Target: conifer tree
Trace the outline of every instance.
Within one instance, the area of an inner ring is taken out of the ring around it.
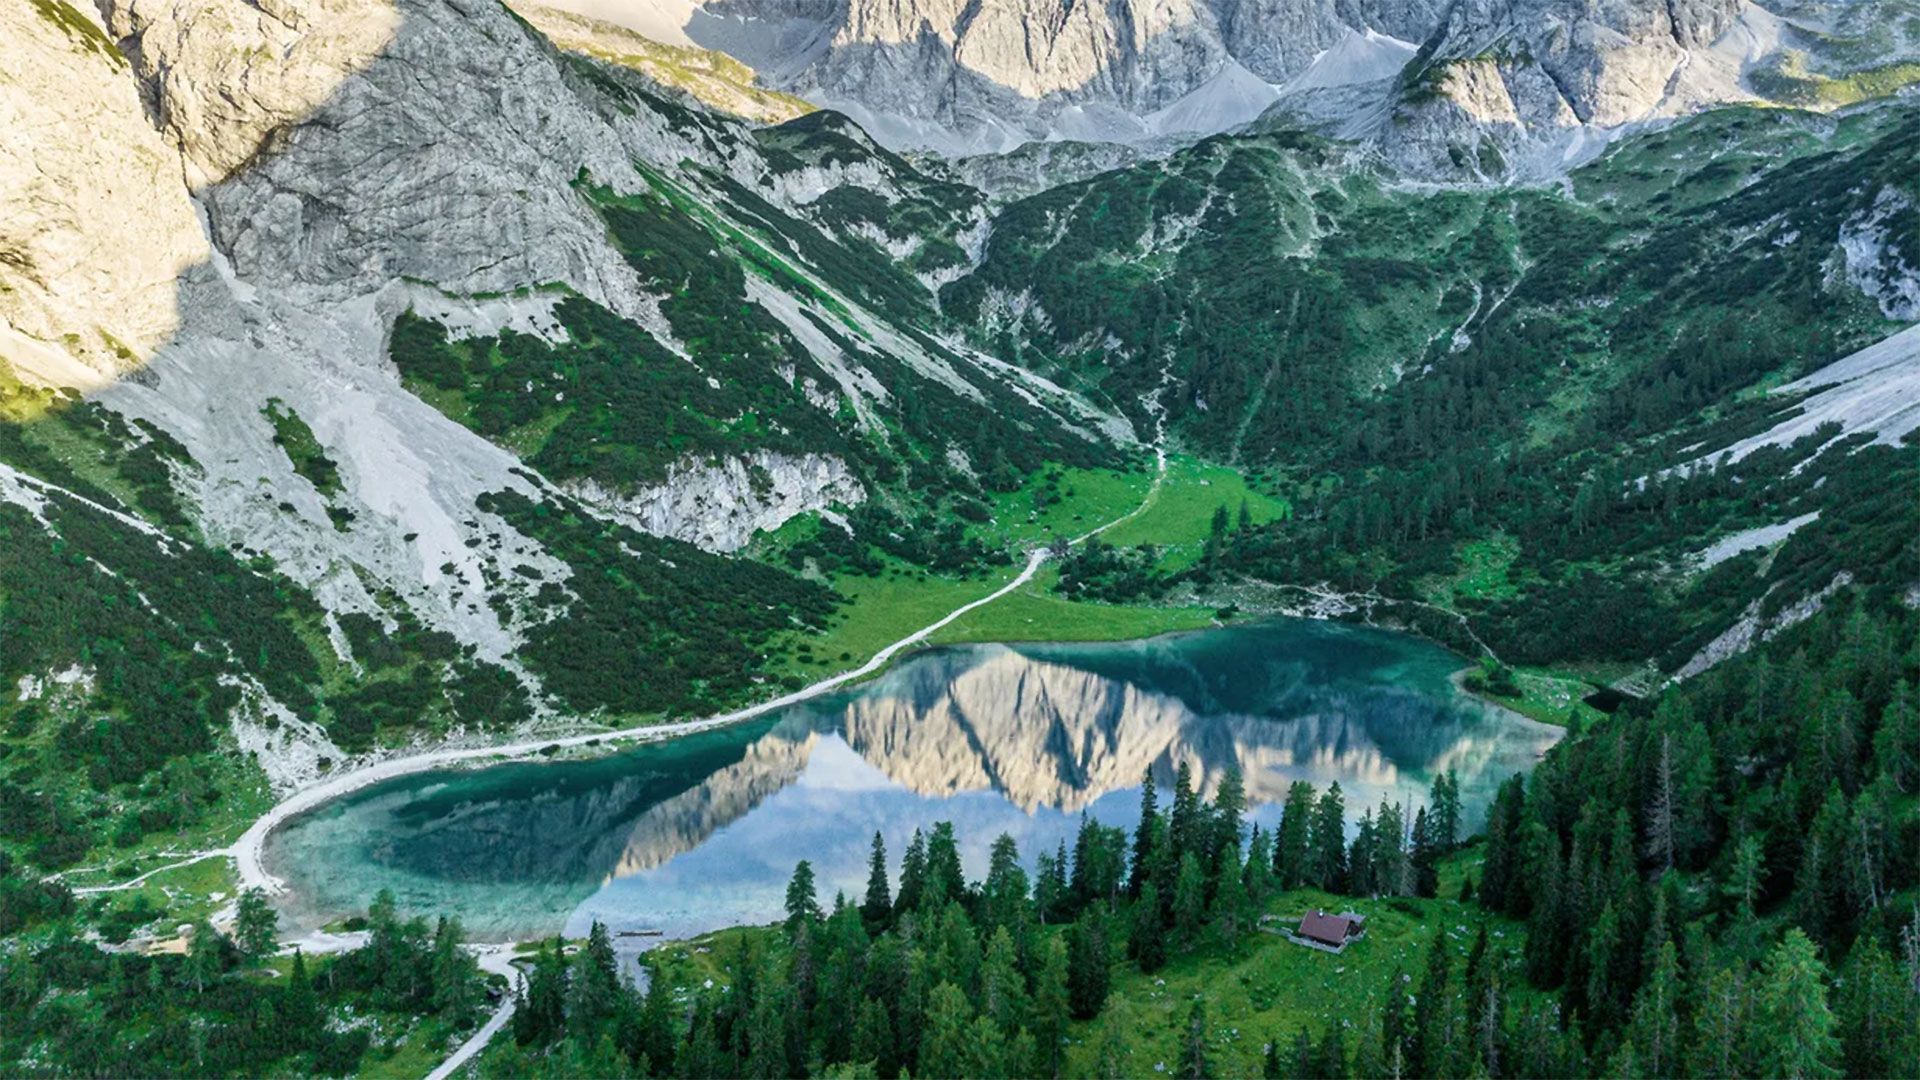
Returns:
[[[934,825],[926,845],[926,891],[923,904],[937,908],[950,902],[964,901],[966,889],[958,848],[958,843],[952,823],[944,821]]]
[[[1795,927],[1768,953],[1755,997],[1755,1017],[1749,1034],[1752,1059],[1763,1075],[1792,1078],[1820,1078],[1837,1076],[1840,1047],[1836,1034],[1837,1024],[1828,1004],[1825,968],[1812,940]]]
[[[1310,870],[1307,876],[1308,883],[1330,892],[1340,893],[1345,890],[1346,866],[1345,815],[1344,799],[1339,784],[1335,781],[1319,798],[1314,811],[1310,832]]]
[[[1132,921],[1129,930],[1129,951],[1144,973],[1151,974],[1163,967],[1167,958],[1165,930],[1157,886],[1150,880],[1145,886],[1131,913]]]
[[[1067,933],[1067,972],[1070,1007],[1075,1018],[1089,1019],[1098,1014],[1107,999],[1111,981],[1106,905],[1097,903],[1086,910]],[[1141,942],[1149,950],[1138,957],[1143,970],[1156,970],[1164,958],[1164,945],[1154,946]],[[1152,886],[1150,882],[1138,908],[1145,906],[1144,901],[1152,898]],[[1155,963],[1153,968],[1147,968],[1149,962]]]
[[[1206,888],[1206,876],[1194,854],[1190,851],[1181,856],[1173,900],[1173,930],[1181,947],[1190,949],[1197,941],[1207,913]]]
[[[971,1031],[972,1011],[965,994],[951,982],[941,982],[929,996],[925,1030],[920,1043],[915,1075],[930,1078],[955,1078],[970,1075],[973,1063],[970,1035]]]
[[[861,909],[862,920],[870,934],[877,933],[891,922],[892,914],[892,900],[890,894],[885,844],[880,832],[876,831],[872,838],[869,862],[869,874]]]
[[[1031,1026],[1038,1052],[1035,1062],[1035,1072],[1044,1077],[1058,1076],[1063,1062],[1063,1045],[1072,1009],[1069,950],[1059,936],[1052,936],[1042,945],[1039,965],[1034,977]],[[1106,964],[1103,957],[1083,957],[1082,964]],[[1099,994],[1103,1005],[1105,994]]]
[[[1157,806],[1155,784],[1151,767],[1147,767],[1143,776],[1140,817],[1135,831],[1128,885],[1128,894],[1138,898],[1149,877],[1155,842],[1155,829],[1159,818]]]
[[[786,928],[789,935],[797,934],[802,924],[813,924],[819,922],[823,916],[817,897],[814,873],[810,861],[800,860],[796,865],[787,887],[785,896]]]
[[[249,888],[242,891],[237,901],[234,928],[234,943],[242,957],[249,963],[256,963],[273,954],[277,947],[277,914],[268,902],[264,892],[257,888]]]
[[[1297,780],[1289,787],[1281,822],[1277,829],[1274,844],[1274,869],[1279,888],[1286,890],[1296,889],[1309,882],[1311,871],[1311,839],[1314,813],[1315,793],[1312,784]]]
[[[925,891],[927,868],[926,840],[921,831],[916,828],[904,853],[898,893],[895,900],[894,909],[896,915],[917,911],[922,907]]]

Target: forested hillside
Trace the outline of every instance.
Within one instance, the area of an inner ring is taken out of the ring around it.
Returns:
[[[1511,662],[1615,661],[1677,670],[1746,614],[1762,625],[1845,576],[1855,587],[1900,593],[1917,579],[1913,449],[1870,442],[1857,420],[1757,449],[1747,439],[1780,426],[1811,393],[1767,393],[1899,331],[1919,315],[1907,295],[1920,254],[1920,220],[1912,209],[1920,130],[1910,110],[1882,107],[1834,119],[1776,111],[1722,110],[1622,144],[1558,188],[1419,191],[1355,165],[1342,145],[1290,134],[1212,140],[1159,164],[1125,169],[1017,202],[998,217],[982,268],[942,290],[943,308],[1024,363],[1097,381],[1115,402],[1142,402],[1164,378],[1174,428],[1189,444],[1263,475],[1296,509],[1285,521],[1237,534],[1218,568],[1262,580],[1434,604],[1395,613],[1469,649],[1480,642]],[[1814,514],[1775,557],[1762,544],[1723,562],[1691,558],[1729,535]]]

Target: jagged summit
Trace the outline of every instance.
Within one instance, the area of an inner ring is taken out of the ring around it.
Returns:
[[[1554,158],[1578,162],[1623,125],[1686,114],[1703,106],[1754,99],[1830,105],[1862,92],[1904,78],[1886,67],[1920,51],[1894,0],[1856,0],[1820,6],[1740,0],[1374,0],[1198,0],[972,5],[936,0],[820,2],[816,0],[562,0],[572,8],[664,40],[728,53],[757,71],[761,83],[847,113],[889,146],[960,156],[1005,152],[1031,141],[1068,140],[1154,146],[1236,129],[1273,108],[1380,144],[1397,163],[1429,172],[1466,172],[1459,161],[1486,158],[1482,143],[1517,158],[1511,171],[1539,172]]]

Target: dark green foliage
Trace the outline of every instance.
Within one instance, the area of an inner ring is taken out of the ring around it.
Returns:
[[[336,1023],[349,1013],[406,1026],[414,1017],[437,1016],[457,1032],[477,1022],[479,974],[460,944],[457,922],[430,932],[424,920],[401,921],[383,896],[370,917],[371,941],[358,950],[312,964],[296,954],[289,979],[265,978],[250,968],[254,958],[201,923],[185,955],[109,954],[62,931],[47,941],[0,954],[0,1007],[10,1019],[0,1030],[0,1069],[12,1074],[109,1075],[212,1077],[287,1074],[346,1075],[358,1069],[371,1044],[366,1028]]]
[[[323,498],[330,498],[339,493],[342,487],[336,462],[326,454],[312,430],[298,414],[278,399],[271,399],[262,411],[272,425],[275,433],[273,441],[287,456],[298,475],[310,482]]]
[[[665,711],[708,712],[753,690],[755,674],[768,665],[767,644],[778,632],[820,626],[837,602],[831,590],[764,564],[712,555],[685,543],[644,534],[594,518],[569,505],[539,504],[513,491],[484,495],[480,504],[572,566],[566,603],[533,629],[522,655],[542,676],[548,690],[578,710],[606,709],[627,713]]]
[[[1284,134],[1210,140],[1183,153],[1020,200],[998,215],[984,266],[944,290],[944,310],[980,319],[982,338],[1032,364],[1069,366],[1148,427],[1157,401],[1191,444],[1221,457],[1278,468],[1295,511],[1286,519],[1221,538],[1200,569],[1424,600],[1433,581],[1458,573],[1460,545],[1499,534],[1518,543],[1508,591],[1451,601],[1478,637],[1461,635],[1456,620],[1407,615],[1422,630],[1469,648],[1482,641],[1509,662],[1655,658],[1671,671],[1760,599],[1770,613],[1826,586],[1841,570],[1876,588],[1900,588],[1920,571],[1904,539],[1920,529],[1920,510],[1898,494],[1920,481],[1920,453],[1887,447],[1807,461],[1814,448],[1763,451],[1732,465],[1672,473],[1771,423],[1787,402],[1751,393],[1763,380],[1801,374],[1896,330],[1872,304],[1829,288],[1821,242],[1886,191],[1911,197],[1920,121],[1891,108],[1855,118],[1844,141],[1812,140],[1797,117],[1734,110],[1697,119],[1576,173],[1571,191],[1450,191],[1415,197],[1329,163],[1321,143]],[[1820,509],[1823,517],[1756,574],[1757,555],[1678,582],[1670,568],[1718,535]],[[1011,330],[993,295],[1029,295],[1048,318]],[[1208,207],[1183,244],[1142,244],[1195,212]]]

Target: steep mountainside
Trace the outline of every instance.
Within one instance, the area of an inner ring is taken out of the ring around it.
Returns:
[[[15,736],[45,748],[44,774],[18,756],[5,790],[24,802],[51,866],[71,861],[99,838],[91,817],[113,815],[127,845],[178,822],[157,772],[173,756],[236,748],[253,753],[275,786],[301,784],[367,749],[413,737],[582,717],[707,711],[787,672],[793,646],[832,622],[840,597],[798,568],[877,573],[869,540],[902,559],[975,570],[1012,556],[965,533],[986,486],[1016,487],[1041,463],[1124,464],[1135,437],[1117,416],[939,334],[930,289],[954,276],[985,219],[980,196],[920,172],[831,115],[762,133],[672,101],[629,70],[560,52],[497,3],[460,0],[325,0],[293,5],[138,1],[107,5],[107,21],[52,0],[5,12],[8,39],[36,43],[5,81],[6,138],[21,145],[0,173],[7,232],[0,444],[0,662]],[[809,555],[771,565],[726,554],[802,515]]]

